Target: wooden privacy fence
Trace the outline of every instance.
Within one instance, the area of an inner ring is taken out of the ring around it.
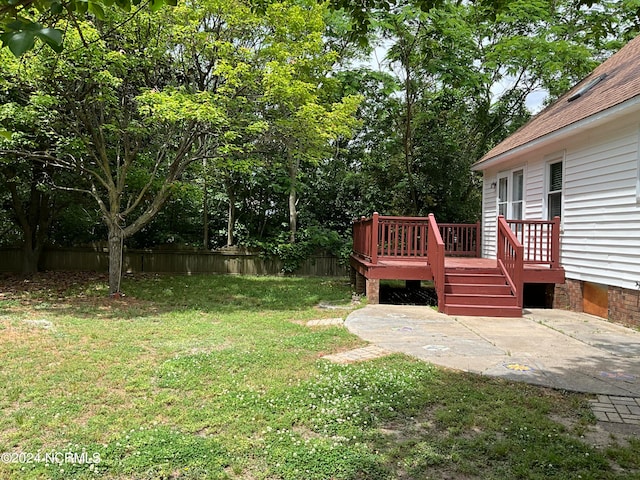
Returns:
[[[201,273],[216,273],[258,275],[277,275],[282,272],[283,264],[279,259],[262,257],[258,252],[241,249],[233,249],[210,252],[206,251],[169,249],[165,250],[135,250],[127,249],[124,253],[123,269],[127,272],[172,273],[192,274]],[[108,271],[108,251],[100,247],[51,248],[44,251],[39,264],[40,270],[57,271]],[[318,253],[305,261],[293,274],[305,276],[347,276],[347,270],[337,257],[327,254]],[[19,273],[21,268],[22,254],[19,248],[2,248],[0,252],[0,271]]]

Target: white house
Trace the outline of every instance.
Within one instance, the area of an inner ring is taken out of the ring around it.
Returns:
[[[640,326],[640,36],[630,42],[581,82],[480,159],[472,168],[483,173],[482,242],[482,256],[490,258],[496,257],[497,216],[503,215],[508,219],[549,220],[556,216],[561,217],[560,262],[565,269],[566,283],[555,287],[554,306],[592,313],[619,322]]]

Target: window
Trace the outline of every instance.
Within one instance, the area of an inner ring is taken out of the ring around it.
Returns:
[[[510,220],[518,220],[523,219],[524,211],[524,170],[521,168],[513,171],[499,173],[497,181],[497,207],[498,215],[501,215]]]
[[[511,212],[511,219],[518,220],[523,219],[523,212],[524,198],[523,194],[524,186],[524,174],[523,170],[519,170],[512,173],[512,189]]]
[[[498,215],[507,216],[508,198],[508,177],[505,176],[498,179]]]
[[[551,220],[556,216],[561,216],[562,210],[562,197],[563,175],[563,161],[557,161],[559,162],[550,163],[548,169],[548,182],[547,205],[548,219]]]

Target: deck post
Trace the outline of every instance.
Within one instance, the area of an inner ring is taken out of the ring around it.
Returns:
[[[379,216],[378,212],[374,212],[372,216],[372,221],[371,244],[372,249],[371,254],[371,263],[376,264],[378,260],[379,238]]]
[[[357,270],[352,266],[350,266],[350,284],[354,289],[356,285],[357,274]]]
[[[360,273],[356,271],[355,276],[355,293],[359,295],[365,294],[366,290],[366,280],[365,276]]]
[[[482,245],[481,242],[482,235],[481,222],[477,220],[476,225],[476,232],[475,236],[476,240],[476,252],[475,257],[480,259],[482,255],[481,250]]]
[[[379,298],[379,293],[380,279],[374,279],[366,278],[366,295],[368,304],[379,304],[380,299]]]
[[[560,217],[556,215],[553,219],[553,223],[551,235],[552,235],[551,242],[552,255],[550,268],[558,268],[560,264]]]

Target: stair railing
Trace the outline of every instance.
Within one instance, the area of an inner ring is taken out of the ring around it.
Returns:
[[[519,241],[524,247],[524,264],[549,265],[550,268],[560,268],[560,217],[555,216],[553,220],[549,221],[541,220],[507,220],[507,222]]]
[[[502,215],[498,217],[498,235],[497,252],[498,266],[501,270],[511,288],[513,293],[517,300],[517,304],[521,309],[523,305],[524,269],[524,248],[515,235]]]
[[[353,223],[353,253],[376,265],[378,258],[378,220],[379,216],[376,211],[370,219],[363,217]]]
[[[443,313],[444,307],[445,271],[445,245],[441,235],[440,230],[433,214],[428,214],[427,253],[428,264],[432,272],[438,301],[438,310]]]

